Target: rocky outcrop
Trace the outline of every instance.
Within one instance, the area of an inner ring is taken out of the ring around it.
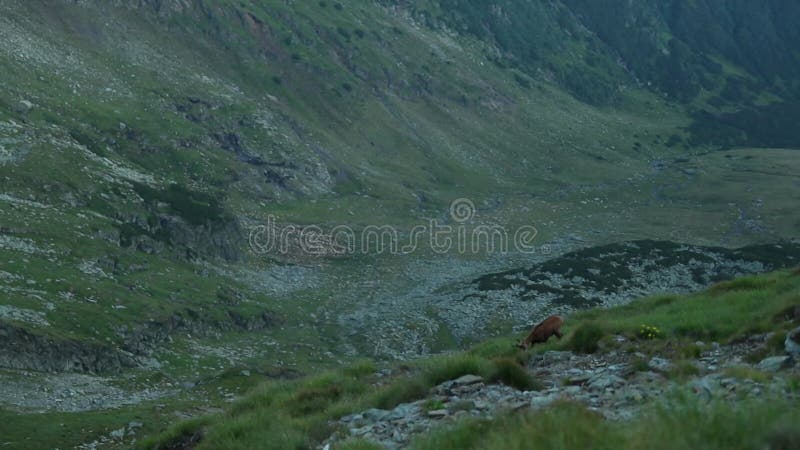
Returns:
[[[406,448],[413,438],[443,424],[467,417],[491,418],[504,412],[542,409],[558,401],[567,400],[581,403],[610,420],[628,420],[634,418],[645,403],[663,398],[663,393],[681,389],[705,399],[715,399],[732,402],[769,394],[796,398],[799,394],[792,389],[787,373],[796,376],[800,369],[788,356],[770,357],[755,367],[743,361],[745,356],[756,349],[763,348],[766,334],[742,343],[727,345],[702,345],[706,349],[698,359],[690,361],[698,373],[685,383],[671,374],[676,365],[665,355],[649,358],[642,354],[616,352],[594,355],[585,355],[562,351],[551,351],[531,357],[527,368],[532,375],[544,382],[546,387],[539,391],[521,391],[505,385],[487,384],[480,376],[468,375],[441,384],[433,388],[425,399],[399,405],[390,410],[372,409],[343,417],[333,425],[340,429],[324,443],[326,449],[342,440],[352,437],[366,439],[388,449]],[[732,367],[749,371],[771,371],[771,375],[762,377],[736,376]],[[647,361],[644,368],[636,360]]]
[[[800,265],[800,245],[791,243],[752,246],[735,249],[697,246],[664,241],[640,240],[578,250],[524,269],[518,269],[486,275],[474,280],[475,287],[485,296],[498,291],[512,291],[522,301],[547,300],[554,306],[565,305],[580,306],[618,303],[621,298],[633,298],[659,292],[686,292],[699,290],[713,283],[728,280],[739,276]]]
[[[0,320],[0,367],[15,369],[25,369],[46,372],[117,373],[126,368],[136,367],[137,363],[129,353],[101,344],[73,339],[52,337],[39,334]]]
[[[200,258],[213,259],[217,258],[232,262],[240,260],[242,256],[242,246],[246,240],[242,231],[237,222],[233,219],[210,226],[206,224],[194,224],[176,215],[160,213],[153,213],[148,217],[134,216],[124,220],[118,231],[118,241],[120,246],[134,249],[150,254],[169,253],[181,259],[192,260]]]
[[[112,374],[152,361],[148,359],[160,346],[170,341],[175,333],[187,333],[198,336],[206,336],[215,333],[234,331],[256,331],[265,329],[279,322],[275,315],[267,311],[250,316],[231,310],[214,317],[202,312],[188,309],[180,314],[175,314],[163,320],[149,322],[131,327],[122,326],[117,331],[122,340],[121,348],[82,340],[47,336],[0,320],[0,368],[19,369],[55,373],[70,373]]]
[[[265,329],[272,326],[278,322],[276,316],[270,312],[266,311],[250,316],[246,316],[233,310],[229,310],[217,317],[212,317],[205,313],[192,309],[188,309],[179,314],[174,314],[163,320],[149,322],[131,327],[124,326],[119,328],[118,333],[123,339],[123,349],[136,355],[149,356],[161,345],[170,340],[172,335],[180,332],[198,336],[204,336],[214,333],[233,331],[256,331]]]

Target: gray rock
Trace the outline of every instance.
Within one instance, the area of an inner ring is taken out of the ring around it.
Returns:
[[[546,396],[536,397],[532,398],[530,402],[531,407],[536,408],[542,408],[547,406],[552,403],[558,399],[558,394],[550,394]]]
[[[515,399],[517,400],[512,400],[505,406],[509,409],[513,411],[519,410],[527,407],[531,404],[530,403],[527,399]]]
[[[573,353],[568,351],[556,351],[548,351],[543,354],[539,358],[543,361],[549,363],[560,361],[568,361],[573,355]]]
[[[369,426],[364,426],[366,427],[356,428],[352,428],[349,430],[351,435],[356,436],[363,436],[367,434],[371,431],[371,427]]]
[[[417,408],[413,405],[409,404],[403,404],[398,406],[391,411],[382,418],[382,420],[388,420],[390,421],[395,420],[399,420],[411,415],[415,412]]]
[[[364,418],[362,414],[355,414],[347,416],[341,418],[340,421],[344,423],[355,422],[359,422],[363,420]]]
[[[397,430],[392,431],[392,439],[396,442],[401,443],[406,441],[407,437]]]
[[[119,428],[121,429],[113,430],[110,434],[110,436],[115,439],[123,439],[125,436],[125,429],[123,428]]]
[[[591,379],[593,377],[589,374],[582,374],[584,375],[573,376],[568,378],[567,380],[567,384],[574,386],[575,385],[581,385],[585,383]]]
[[[714,384],[708,377],[704,377],[704,378],[692,380],[689,385],[693,392],[699,396],[707,399],[711,397],[714,389]]]
[[[490,409],[490,404],[485,401],[480,400],[476,400],[474,403],[474,408],[478,410],[486,410]]]
[[[485,380],[481,377],[476,375],[467,374],[469,375],[464,375],[452,381],[455,386],[463,386],[475,384],[483,382]]]
[[[756,367],[762,370],[771,372],[775,372],[781,369],[790,367],[792,362],[790,356],[775,356],[763,359]]]
[[[440,409],[438,410],[433,410],[428,412],[427,415],[432,418],[439,419],[443,418],[448,416],[449,414],[448,410],[444,409]]]
[[[376,422],[381,420],[388,416],[390,413],[389,411],[375,408],[372,408],[367,410],[362,413],[363,418],[367,420],[372,422]]]
[[[672,366],[671,361],[663,358],[657,357],[653,357],[648,363],[648,367],[653,370],[661,372],[665,372],[670,370]]]
[[[588,383],[588,388],[595,390],[604,390],[612,387],[621,385],[625,383],[624,379],[616,375],[610,374],[601,374],[592,378]]]
[[[784,342],[785,347],[785,351],[790,355],[796,357],[800,357],[800,327],[799,327],[787,333],[786,338]]]

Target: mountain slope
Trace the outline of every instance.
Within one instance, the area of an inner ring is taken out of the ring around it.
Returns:
[[[800,202],[800,161],[796,157],[797,43],[795,7],[772,1],[754,14],[750,3],[731,1],[604,3],[574,1],[418,2],[166,0],[133,2],[9,0],[0,2],[0,210],[0,379],[21,389],[0,400],[16,409],[78,410],[88,404],[73,398],[60,402],[36,395],[37,384],[85,389],[88,396],[114,390],[120,397],[90,407],[98,409],[155,397],[173,399],[174,388],[241,367],[282,375],[315,371],[360,356],[413,356],[455,347],[527,324],[529,314],[485,315],[468,331],[457,311],[472,311],[469,303],[451,301],[471,280],[521,267],[533,267],[574,250],[622,241],[652,239],[731,247],[796,239],[800,225],[788,211]],[[273,218],[283,225],[347,226],[360,233],[369,225],[393,225],[403,239],[431,218],[452,226],[451,201],[467,197],[477,209],[469,225],[535,226],[536,252],[437,252],[425,242],[408,254],[309,255],[291,240],[288,252],[258,253],[249,246],[252,229]],[[705,29],[699,21],[707,11],[721,11]],[[511,310],[529,306],[509,296]]]
[[[228,412],[179,424],[143,444],[141,448],[261,448],[314,447],[324,443],[343,449],[416,448],[529,448],[532,435],[549,448],[562,448],[565,442],[590,448],[671,448],[676,439],[687,439],[690,447],[729,448],[732,444],[761,449],[768,442],[795,442],[798,386],[799,366],[786,355],[790,335],[798,332],[797,297],[800,287],[800,273],[795,269],[721,283],[708,290],[685,296],[670,295],[639,299],[618,308],[588,310],[566,318],[564,340],[536,345],[530,354],[517,349],[511,336],[495,339],[467,350],[377,370],[368,361],[297,381],[264,383],[233,405]],[[652,433],[681,436],[652,441]],[[740,425],[731,429],[730,420]],[[781,413],[764,415],[767,410]]]

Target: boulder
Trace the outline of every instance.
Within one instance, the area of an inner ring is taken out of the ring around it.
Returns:
[[[800,358],[800,327],[799,327],[787,333],[784,343],[786,353],[795,357],[796,358]]]
[[[595,390],[604,390],[608,388],[617,386],[622,385],[626,382],[624,379],[616,375],[610,374],[600,374],[593,377],[588,383],[588,388]]]
[[[769,357],[764,359],[758,363],[757,368],[765,371],[774,372],[791,366],[792,362],[791,357],[785,355],[783,356],[779,356]]]
[[[663,358],[657,357],[653,357],[648,363],[648,367],[654,371],[665,372],[669,371],[671,369],[672,365],[671,361]]]

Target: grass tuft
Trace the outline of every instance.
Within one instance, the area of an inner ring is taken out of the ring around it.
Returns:
[[[391,409],[400,404],[417,400],[425,397],[429,391],[430,386],[421,380],[414,378],[410,378],[397,381],[387,386],[380,391],[377,396],[375,402],[376,407],[383,409]]]
[[[435,359],[428,364],[424,374],[424,377],[430,385],[437,385],[445,381],[452,380],[467,374],[473,374],[489,378],[492,373],[493,368],[491,362],[484,358],[467,354],[462,354],[458,355],[453,355]]]
[[[500,382],[508,386],[513,387],[522,391],[537,391],[543,389],[543,385],[530,374],[516,359],[510,358],[500,358],[493,360],[494,368],[489,380],[493,382]]]
[[[600,341],[606,334],[605,330],[598,324],[594,322],[588,322],[581,325],[570,338],[568,346],[571,350],[581,353],[594,353],[599,350],[599,345]]]

